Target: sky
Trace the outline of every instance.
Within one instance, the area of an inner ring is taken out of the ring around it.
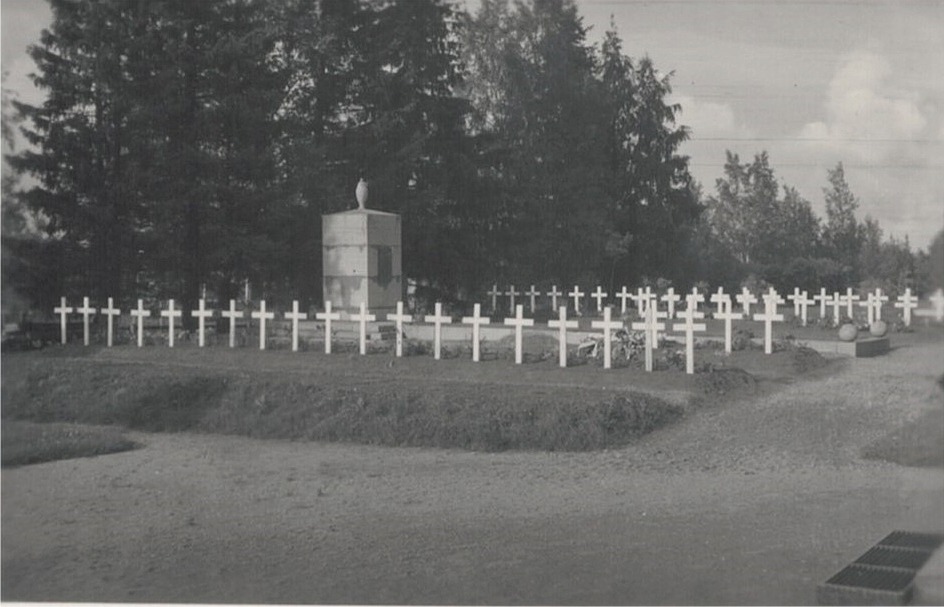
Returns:
[[[624,52],[635,59],[647,54],[663,73],[672,73],[673,101],[682,105],[680,123],[691,128],[692,138],[680,151],[691,157],[690,166],[706,195],[715,192],[715,180],[722,176],[726,149],[739,155],[742,164],[765,150],[777,177],[809,200],[819,215],[824,217],[823,188],[827,186],[827,171],[843,161],[848,184],[860,200],[859,217],[871,216],[879,221],[887,236],[908,237],[914,247],[925,248],[944,225],[944,0],[576,0],[592,43],[599,43],[612,20],[624,42]],[[34,65],[25,53],[26,45],[39,41],[40,31],[50,23],[49,8],[43,0],[1,0],[2,70],[7,73],[4,86],[28,102],[43,99],[28,80]]]

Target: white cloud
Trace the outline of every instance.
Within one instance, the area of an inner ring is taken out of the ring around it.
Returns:
[[[922,138],[930,121],[922,110],[922,100],[915,91],[895,90],[890,78],[892,71],[891,65],[884,57],[868,51],[858,51],[845,56],[829,85],[825,107],[827,115],[825,120],[810,123],[801,128],[800,137],[827,140],[837,145],[859,142],[850,140],[872,139],[883,140],[905,140]],[[851,151],[867,149],[862,146],[848,146]]]
[[[689,95],[673,95],[671,102],[681,104],[682,112],[677,118],[680,123],[690,127],[693,139],[720,138],[744,138],[753,136],[752,131],[742,123],[737,121],[734,110],[730,104],[723,103],[699,101]]]
[[[755,133],[739,120],[733,107],[729,103],[699,100],[691,96],[676,94],[669,101],[682,105],[682,112],[677,117],[677,122],[690,128],[691,138],[681,146],[680,153],[691,156],[690,169],[692,174],[706,189],[706,194],[714,193],[715,180],[722,176],[725,162],[725,150],[738,151],[734,142],[755,137]]]
[[[886,57],[875,52],[858,50],[842,57],[828,86],[821,119],[805,124],[796,135],[805,142],[785,154],[786,162],[813,163],[832,168],[839,160],[845,164],[847,181],[860,200],[860,216],[870,215],[878,220],[886,233],[901,238],[908,235],[915,246],[924,247],[944,225],[944,170],[941,166],[944,149],[944,123],[940,111],[944,105],[933,87],[918,89],[899,76],[897,69]],[[820,184],[826,185],[824,169]]]

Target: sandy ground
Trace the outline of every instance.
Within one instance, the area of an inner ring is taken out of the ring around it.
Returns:
[[[944,470],[908,468],[859,458],[859,449],[939,402],[943,395],[933,382],[944,370],[944,343],[901,346],[885,357],[853,361],[835,376],[790,385],[771,395],[701,411],[622,450],[580,454],[542,453],[488,454],[427,449],[398,449],[196,435],[133,435],[147,447],[133,452],[7,469],[2,472],[2,600],[305,603],[680,604],[814,604],[816,587],[892,530],[944,531]]]

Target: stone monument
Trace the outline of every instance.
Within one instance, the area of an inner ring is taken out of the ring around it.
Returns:
[[[334,309],[350,314],[357,312],[363,302],[371,313],[393,312],[403,297],[403,284],[401,258],[401,219],[399,215],[366,208],[368,184],[361,178],[355,193],[359,208],[322,216],[323,238],[323,293],[325,302],[331,302]]]

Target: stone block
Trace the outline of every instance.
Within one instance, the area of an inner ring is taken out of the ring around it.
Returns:
[[[370,312],[381,313],[394,310],[397,302],[403,299],[403,273],[401,255],[401,223],[399,215],[367,209],[357,209],[323,216],[323,292],[325,301],[331,301],[334,309],[346,312],[355,312],[363,301]]]
[[[870,338],[860,339],[853,342],[836,342],[836,352],[842,354],[854,357],[869,357],[881,355],[887,353],[891,347],[887,336],[882,338]]]

